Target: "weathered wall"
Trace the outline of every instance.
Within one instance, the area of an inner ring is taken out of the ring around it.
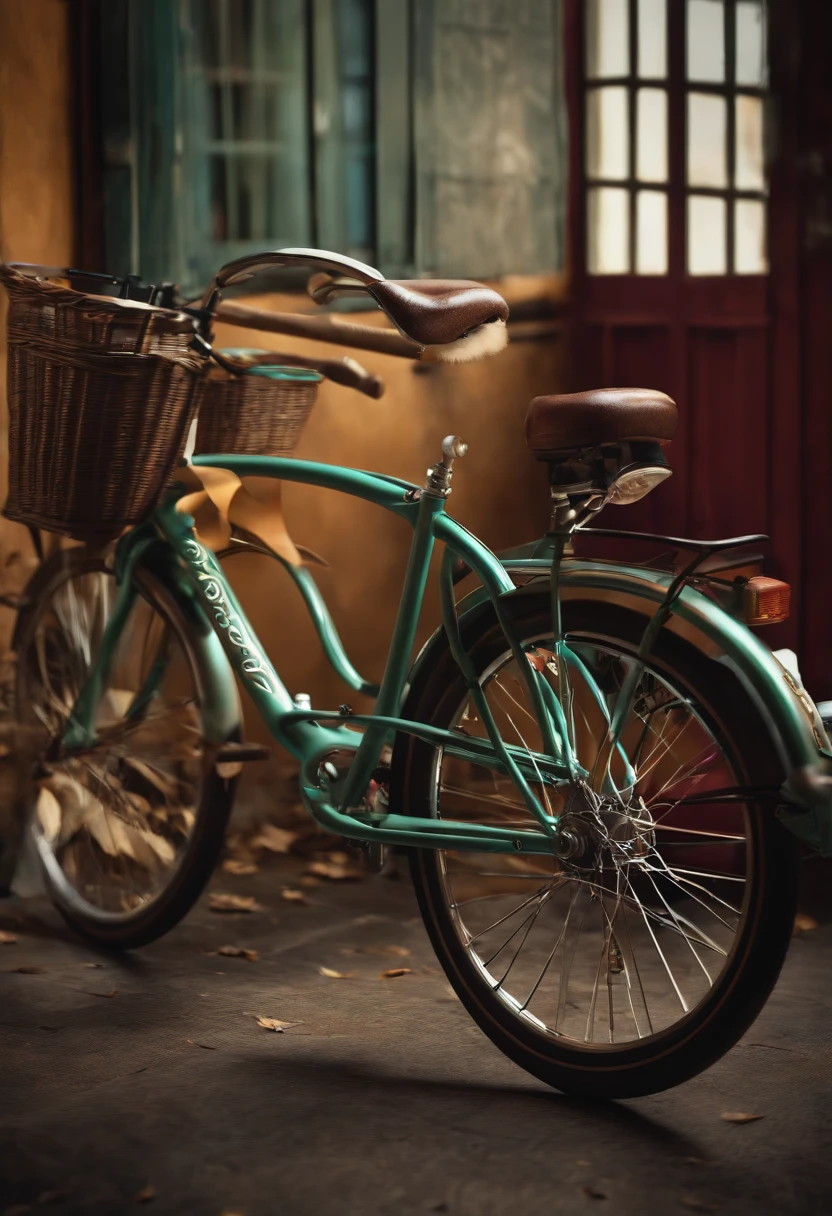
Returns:
[[[368,368],[385,378],[388,392],[380,402],[325,383],[297,455],[394,473],[421,482],[445,435],[457,431],[469,441],[470,453],[458,466],[451,507],[456,515],[496,549],[538,535],[547,519],[545,480],[525,451],[522,433],[523,415],[530,396],[558,387],[562,352],[556,339],[517,342],[495,360],[467,367],[423,367],[381,356],[361,356]],[[73,169],[68,4],[63,0],[0,0],[0,257],[60,264],[73,259]],[[330,561],[330,569],[316,572],[354,662],[367,676],[377,679],[395,615],[409,541],[407,526],[368,505],[304,487],[286,488],[286,512],[292,535]],[[265,558],[238,558],[229,570],[264,644],[276,658],[291,690],[310,692],[318,703],[337,704],[346,698],[359,705],[324,664],[299,601],[285,575]],[[331,355],[338,349],[222,327],[219,343]],[[6,553],[28,543],[24,530],[0,519],[0,570]],[[432,587],[421,630],[423,639],[438,620],[436,596]],[[509,294],[519,298],[542,291],[541,282],[509,284]],[[5,486],[6,442],[0,443],[0,475]],[[0,344],[0,388],[4,388],[5,352]],[[549,294],[558,287],[550,281],[542,287]]]
[[[67,0],[0,0],[0,258],[62,265],[72,258],[74,221],[73,212],[71,125],[71,94],[68,9]],[[5,293],[0,293],[0,485],[5,496],[7,459],[5,393]],[[0,519],[0,567],[9,548],[19,545],[26,535],[22,528]]]
[[[352,352],[373,372],[384,377],[388,390],[379,402],[325,382],[298,450],[298,456],[392,473],[422,483],[428,466],[438,458],[443,436],[458,432],[469,442],[469,454],[456,467],[450,510],[496,550],[539,535],[548,519],[545,477],[528,455],[523,438],[523,418],[528,401],[535,393],[556,391],[563,352],[556,338],[512,343],[498,358],[467,366],[422,366],[384,356]],[[411,530],[399,520],[367,504],[314,488],[286,486],[284,501],[288,525],[295,540],[313,549],[330,563],[329,570],[314,569],[354,664],[369,678],[378,679],[397,608]],[[321,657],[298,597],[279,568],[263,558],[236,558],[236,584],[254,625],[279,663],[291,692],[306,691],[332,705],[346,699],[356,708],[362,700],[344,688]],[[217,343],[331,356],[337,348],[220,326]],[[424,639],[438,622],[436,587],[431,586],[419,636]]]

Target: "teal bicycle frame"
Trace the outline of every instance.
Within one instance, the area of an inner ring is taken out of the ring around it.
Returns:
[[[301,795],[318,825],[345,838],[388,844],[497,853],[551,854],[559,822],[532,788],[597,777],[580,768],[572,747],[564,708],[548,682],[528,660],[523,641],[515,636],[507,606],[508,598],[523,593],[512,576],[519,571],[551,583],[556,658],[581,673],[608,719],[607,756],[618,746],[618,735],[628,708],[622,695],[610,720],[603,695],[560,633],[559,597],[584,587],[639,601],[649,619],[637,660],[644,662],[659,631],[672,615],[716,647],[766,712],[782,745],[784,777],[819,763],[818,745],[809,719],[767,649],[714,600],[657,572],[610,563],[572,562],[564,568],[549,537],[502,561],[446,512],[444,497],[390,476],[294,459],[239,455],[199,455],[192,463],[228,469],[240,476],[265,476],[343,492],[391,511],[411,524],[413,536],[395,627],[374,710],[370,714],[297,708],[248,622],[215,555],[196,539],[192,519],[176,508],[183,489],[174,489],[149,520],[121,538],[116,553],[117,599],[98,654],[73,711],[62,743],[68,750],[93,744],[95,715],[114,650],[137,595],[133,575],[142,562],[157,570],[202,637],[213,636],[204,650],[212,686],[202,704],[207,740],[219,747],[227,737],[227,705],[237,704],[232,669],[250,694],[272,737],[299,761]],[[386,744],[401,731],[459,757],[509,776],[537,826],[528,830],[400,815],[367,803],[365,796]],[[487,740],[400,717],[413,666],[412,654],[435,542],[446,545],[440,575],[443,630],[488,734]],[[452,576],[455,559],[463,559],[482,585],[465,603],[465,612],[491,606],[521,671],[540,730],[543,750],[536,754],[503,741],[463,641]],[[351,666],[317,593],[302,578],[296,579],[333,667],[355,688],[376,691]],[[832,841],[827,814],[793,807],[806,838],[806,815]],[[353,753],[347,775],[334,777],[326,763],[329,755]],[[139,713],[153,689],[142,688],[128,713]],[[600,787],[612,792],[608,761]]]

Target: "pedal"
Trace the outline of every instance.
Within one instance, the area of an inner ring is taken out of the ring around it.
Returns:
[[[229,780],[239,775],[245,762],[268,760],[272,753],[269,747],[252,743],[238,742],[224,744],[219,750],[215,760],[215,768],[217,773],[221,778]]]

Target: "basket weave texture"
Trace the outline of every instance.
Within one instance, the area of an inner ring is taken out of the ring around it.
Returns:
[[[188,350],[194,324],[185,315],[137,304],[84,295],[40,279],[32,279],[0,265],[0,280],[9,293],[8,352],[9,492],[3,513],[10,519],[85,540],[104,540],[141,521],[157,504],[184,449],[190,422],[198,406],[204,379],[204,361]]]
[[[303,372],[295,379],[286,378],[277,380],[255,374],[235,375],[214,364],[208,372],[204,385],[199,415],[195,450],[199,453],[248,454],[270,456],[291,456],[317,398],[318,380],[302,379]],[[260,352],[245,361],[246,367],[275,365],[275,356],[266,352]],[[284,370],[290,375],[293,369],[288,367]]]

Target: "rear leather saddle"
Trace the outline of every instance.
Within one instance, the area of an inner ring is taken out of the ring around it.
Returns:
[[[677,409],[674,401],[665,394],[655,390],[635,388],[609,388],[569,394],[539,396],[533,399],[527,411],[525,426],[527,445],[536,459],[552,460],[565,452],[639,440],[666,442],[675,436],[677,421]]]

